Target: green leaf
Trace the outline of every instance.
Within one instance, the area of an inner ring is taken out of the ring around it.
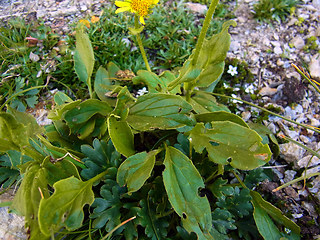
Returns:
[[[130,27],[128,28],[130,32],[130,34],[134,35],[138,35],[139,34],[143,31],[144,27],[143,24],[141,27],[137,28],[132,28]]]
[[[120,196],[126,192],[125,188],[120,188],[116,182],[111,180],[101,187],[100,194],[102,198],[95,198],[94,202],[91,206],[94,208],[93,212],[90,216],[90,218],[94,219],[92,227],[97,228],[101,228],[105,227],[106,231],[109,232],[114,228],[121,223],[121,215],[120,210],[123,204],[120,200]]]
[[[233,189],[234,188],[229,185],[227,185],[225,184],[229,181],[221,178],[219,178],[215,180],[214,183],[209,186],[209,188],[213,194],[216,198],[220,198],[224,196],[229,196],[233,194],[234,193]]]
[[[238,228],[234,225],[235,221],[233,218],[233,216],[230,212],[225,209],[216,208],[212,213],[213,223],[214,227],[221,233],[226,235],[228,230],[234,230]]]
[[[38,134],[42,133],[42,128],[38,126],[35,119],[30,115],[26,113],[17,111],[13,109],[9,109],[10,113],[0,113],[0,152],[5,152],[9,150],[16,150],[24,153],[26,146],[30,145],[29,144],[29,138],[31,138]]]
[[[149,93],[158,93],[163,92],[163,93],[167,92],[167,85],[176,78],[175,77],[171,72],[167,71],[164,72],[159,76],[154,73],[144,70],[140,70],[137,72],[137,76],[132,79],[132,80],[134,84],[138,84],[143,83],[147,85]],[[173,94],[180,93],[180,86],[178,86],[169,92]]]
[[[112,108],[105,102],[95,99],[90,99],[81,103],[75,107],[66,112],[64,118],[67,122],[67,123],[71,128],[75,126],[76,125],[81,124],[86,122],[92,117],[96,114],[99,114],[103,116],[107,116],[112,110]]]
[[[126,120],[127,117],[129,112],[129,105],[131,105],[134,103],[135,99],[128,90],[126,86],[125,87],[121,87],[119,86],[113,91],[118,93],[117,98],[117,102],[113,112],[113,114],[119,117],[120,117],[121,120]]]
[[[150,201],[146,200],[141,200],[140,203],[141,209],[138,213],[139,219],[139,224],[145,228],[145,233],[149,238],[150,239],[155,240],[159,240],[164,239],[167,235],[167,228],[170,224],[163,218],[157,218],[154,213],[155,213],[155,206]]]
[[[97,71],[94,84],[94,89],[99,98],[103,101],[106,101],[112,105],[114,105],[110,103],[112,102],[111,98],[107,97],[106,94],[111,91],[115,88],[117,84],[113,81],[117,79],[117,72],[121,71],[120,70],[120,69],[117,65],[110,61],[107,65],[107,70],[101,66],[99,68]]]
[[[226,165],[229,163],[233,167],[244,170],[248,170],[256,168],[268,162],[272,156],[268,145],[261,143],[261,137],[254,131],[250,129],[229,121],[221,122],[219,121],[211,123],[212,127],[210,129],[206,129],[203,123],[198,123],[192,130],[189,137],[195,150],[200,153],[206,148],[210,159],[212,161],[219,164]]]
[[[223,111],[230,112],[230,110],[225,106],[221,104],[217,103],[216,98],[210,94],[203,91],[194,91],[189,102],[192,106],[194,111],[199,114],[204,113],[208,113],[218,111]]]
[[[250,194],[252,198],[252,202],[255,208],[255,211],[257,208],[259,212],[257,213],[259,218],[263,217],[265,219],[260,219],[255,217],[255,220],[258,227],[260,233],[264,236],[266,236],[261,233],[259,226],[261,226],[261,224],[265,224],[262,222],[269,220],[263,215],[269,215],[273,220],[282,225],[288,228],[296,234],[300,235],[300,230],[299,226],[285,216],[283,214],[280,210],[268,202],[263,199],[259,193],[254,191],[250,191]]]
[[[94,55],[91,43],[87,34],[84,33],[82,29],[78,28],[76,32],[76,50],[74,55],[75,67],[76,74],[77,74],[80,80],[90,86],[90,80],[93,71],[94,63]]]
[[[26,226],[30,226],[31,231],[38,228],[37,221],[38,212],[39,204],[42,198],[41,193],[44,197],[48,197],[49,195],[47,187],[46,170],[42,167],[36,162],[29,161],[23,165],[24,171],[21,172],[24,173],[22,182],[14,198],[11,208],[16,211],[21,215],[25,216],[26,222]]]
[[[212,227],[211,209],[207,197],[199,197],[199,190],[205,187],[202,178],[190,159],[178,150],[172,147],[167,147],[164,163],[165,169],[163,172],[163,179],[166,191],[168,195],[168,199],[175,211],[182,219],[184,227],[188,232],[194,231],[194,228],[199,229],[203,232],[209,232]],[[199,238],[199,232],[196,233]]]
[[[134,136],[131,130],[131,129],[125,121],[117,121],[116,117],[112,115],[108,119],[108,128],[109,134],[114,145],[117,151],[124,155],[124,156],[128,157],[135,154],[134,143]]]
[[[93,143],[93,147],[86,145],[81,145],[81,152],[85,154],[86,158],[82,159],[82,160],[87,168],[81,171],[81,176],[86,179],[90,179],[94,177],[105,170],[109,169],[109,173],[105,175],[112,175],[114,178],[116,175],[117,168],[120,164],[121,156],[115,149],[111,141],[107,142],[103,140],[94,139]]]
[[[62,92],[58,91],[54,96],[54,100],[57,105],[60,106],[66,103],[70,103],[74,101],[69,97],[69,96]]]
[[[10,187],[14,182],[19,180],[20,178],[21,180],[20,172],[18,166],[32,160],[31,158],[25,155],[21,155],[21,153],[17,151],[13,150],[9,150],[5,155],[0,156],[0,184],[3,189]]]
[[[252,211],[252,206],[250,202],[251,198],[249,189],[242,189],[240,190],[237,186],[236,188],[235,186],[233,195],[228,196],[224,196],[224,194],[216,203],[216,205],[223,209],[223,208],[227,210],[232,214],[241,218],[245,217],[243,216],[248,216]]]
[[[187,125],[194,125],[194,120],[187,116],[192,109],[192,108],[181,96],[158,93],[153,94],[147,94],[142,96],[138,98],[137,102],[131,106],[129,114],[127,118],[127,122],[135,129],[142,131],[152,130],[157,128],[162,129],[175,129]]]
[[[221,32],[212,36],[209,40],[205,40],[202,48],[200,51],[198,60],[193,66],[192,64],[194,52],[184,64],[182,68],[178,77],[175,82],[179,84],[186,82],[193,82],[193,87],[207,87],[214,82],[219,80],[220,75],[224,72],[224,61],[230,45],[230,36],[228,30],[231,25],[235,26],[237,24],[231,20],[223,24]]]
[[[131,193],[139,190],[150,176],[154,166],[155,162],[155,156],[162,150],[155,150],[148,153],[142,152],[136,154],[126,159],[120,166],[118,170],[117,177],[117,181],[120,186],[127,185],[128,193]]]
[[[101,86],[103,85],[107,86],[111,85],[111,81],[107,70],[101,66],[100,66],[97,71],[95,77],[94,86],[94,90],[96,93],[100,100],[104,101],[108,100],[108,97],[105,95],[108,91]]]
[[[263,140],[263,144],[264,143],[270,144],[270,147],[274,155],[274,158],[278,158],[276,157],[279,156],[280,152],[280,148],[277,140],[271,131],[265,126],[261,124],[255,123],[249,123],[249,127],[254,130],[260,135]],[[271,145],[270,143],[271,141]]]
[[[249,127],[245,122],[243,119],[236,115],[235,114],[223,111],[215,111],[215,112],[199,114],[195,115],[197,122],[208,122],[225,121],[229,121],[237,124],[244,127],[249,128]]]
[[[80,227],[81,227],[84,216],[83,207],[87,204],[91,205],[94,200],[94,194],[92,190],[93,179],[88,181],[84,182],[74,177],[69,178],[60,180],[53,185],[55,192],[48,198],[41,199],[40,204],[38,217],[41,231],[44,235],[49,236],[58,231],[60,228],[65,227],[70,231],[72,231]]]
[[[279,240],[281,237],[281,235],[279,231],[268,215],[263,209],[259,207],[254,205],[254,211],[253,216],[260,234],[262,235],[265,240]]]

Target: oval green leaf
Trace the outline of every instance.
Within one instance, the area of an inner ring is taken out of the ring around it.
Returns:
[[[219,121],[211,123],[212,128],[206,129],[203,123],[198,123],[191,131],[189,138],[192,143],[195,150],[200,153],[206,148],[210,160],[216,163],[224,165],[230,164],[232,166],[239,169],[246,170],[254,169],[267,163],[271,157],[271,152],[267,144],[262,144],[262,138],[254,131],[233,122],[227,121],[222,122]]]
[[[163,180],[169,201],[177,214],[185,221],[186,225],[185,227],[188,232],[193,231],[193,228],[199,228],[207,232],[211,231],[212,223],[211,211],[208,199],[205,197],[199,197],[199,190],[205,187],[202,178],[190,159],[178,150],[172,147],[167,147],[164,163],[165,169],[163,172]],[[198,227],[191,227],[192,225],[196,225]],[[193,223],[188,225],[191,221]]]
[[[155,150],[148,153],[146,152],[141,152],[134,155],[126,159],[120,166],[118,170],[117,177],[117,181],[120,186],[127,185],[128,193],[131,193],[139,190],[150,176],[154,166],[155,162],[155,157],[159,152],[159,150]]]

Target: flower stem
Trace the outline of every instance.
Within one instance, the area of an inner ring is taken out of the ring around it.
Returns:
[[[139,47],[141,53],[145,64],[148,71],[151,72],[151,71],[148,61],[144,48],[142,42],[140,35],[140,33],[136,34],[136,37]],[[140,16],[136,15],[135,16],[135,29],[138,29],[139,27],[138,17]]]
[[[200,52],[201,49],[208,29],[213,15],[216,7],[219,1],[220,0],[212,0],[205,18],[203,25],[198,41],[196,45],[195,52],[192,62],[192,65],[195,65],[198,59]]]

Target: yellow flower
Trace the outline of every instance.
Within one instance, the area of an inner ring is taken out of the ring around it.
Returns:
[[[91,18],[91,22],[94,23],[98,22],[100,19],[100,18],[93,15]]]
[[[126,11],[130,11],[130,12],[138,14],[140,17],[139,19],[141,23],[145,25],[144,17],[150,13],[150,9],[160,1],[158,0],[127,0],[123,1],[115,1],[115,5],[120,8],[116,9],[116,13],[118,13]]]
[[[79,23],[84,25],[88,28],[90,28],[90,22],[88,20],[82,19],[79,21]]]

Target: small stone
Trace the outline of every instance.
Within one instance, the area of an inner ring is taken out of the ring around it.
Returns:
[[[300,135],[299,137],[302,142],[306,143],[306,144],[310,142],[310,138],[307,137],[303,135]]]
[[[242,112],[241,115],[242,119],[246,122],[251,118],[251,112],[249,111],[245,111],[247,112]]]
[[[297,36],[293,38],[290,42],[290,44],[294,45],[295,47],[296,48],[300,50],[301,49],[305,46],[305,43],[302,37],[301,36]]]
[[[278,46],[274,48],[274,53],[278,55],[282,54],[283,52],[281,48],[281,47]]]
[[[312,155],[308,155],[304,157],[299,160],[298,159],[297,166],[299,166],[301,168],[309,167],[313,167],[319,164],[320,164],[320,161],[318,157],[314,156],[312,158]]]
[[[237,52],[240,48],[241,46],[239,42],[240,41],[231,41],[229,51],[233,52]]]
[[[32,62],[37,62],[41,59],[40,58],[37,54],[35,54],[32,52],[30,52],[29,57]]]
[[[187,8],[191,11],[195,13],[201,14],[201,15],[205,14],[205,13],[208,9],[206,5],[204,5],[197,3],[193,3],[189,2],[185,4]]]
[[[313,6],[319,10],[320,10],[320,0],[313,0],[312,2]]]
[[[268,85],[267,87],[263,87],[259,92],[260,95],[263,96],[271,96],[275,94],[276,94],[277,90],[276,88],[270,88]]]
[[[304,154],[306,150],[297,145],[292,142],[290,142],[288,143],[280,144],[280,154],[284,159],[285,161],[289,163],[296,162],[303,157],[303,153]]]
[[[274,134],[276,134],[279,129],[280,128],[276,127],[277,126],[273,123],[271,123],[267,126],[270,131]]]
[[[315,127],[319,127],[320,125],[320,121],[314,118],[312,118],[311,121],[311,125]]]
[[[277,65],[279,66],[283,66],[284,65],[284,61],[283,61],[279,58],[277,61]]]
[[[309,65],[309,67],[310,75],[315,78],[320,78],[320,58],[319,54],[315,54],[317,55],[313,56]]]
[[[285,181],[286,183],[292,181],[294,178],[297,172],[293,170],[289,170],[285,171],[284,183]]]

